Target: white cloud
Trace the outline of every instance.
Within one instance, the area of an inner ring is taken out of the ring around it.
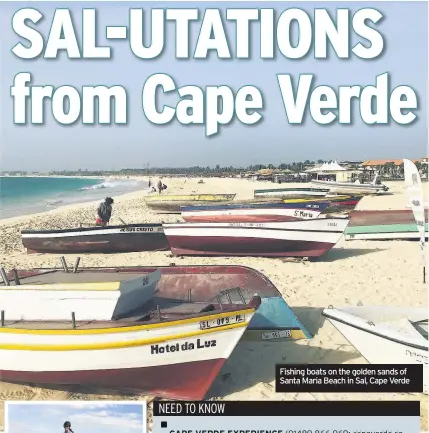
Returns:
[[[53,433],[62,433],[62,425],[65,420],[69,420],[72,424],[73,430],[77,433],[117,433],[118,429],[123,433],[141,433],[143,429],[143,423],[144,423],[142,406],[138,403],[131,405],[128,404],[95,402],[88,403],[80,402],[67,402],[68,404],[37,405],[14,407],[9,407],[9,426],[8,433],[45,433],[48,431],[53,431]]]

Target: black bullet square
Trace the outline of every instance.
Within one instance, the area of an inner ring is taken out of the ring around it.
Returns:
[[[165,421],[161,421],[161,428],[167,428],[167,422]]]

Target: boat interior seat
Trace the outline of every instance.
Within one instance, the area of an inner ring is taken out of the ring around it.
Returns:
[[[166,314],[191,314],[195,313],[208,312],[216,310],[215,304],[209,303],[190,303],[184,302],[170,308],[162,309],[161,311]]]
[[[184,302],[177,305],[165,308],[160,308],[160,314],[163,319],[185,316],[214,311],[216,311],[216,306],[211,303],[190,303]],[[120,321],[143,322],[147,322],[157,320],[159,316],[158,309],[153,309],[145,314],[135,314],[131,317],[125,317],[116,319]]]
[[[201,313],[205,312],[209,312],[217,310],[216,309],[215,305],[211,304],[209,304],[207,305],[200,310]]]

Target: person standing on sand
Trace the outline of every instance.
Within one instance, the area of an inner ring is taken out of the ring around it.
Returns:
[[[163,184],[161,180],[161,178],[158,183],[158,190],[159,194],[161,194],[163,189]]]
[[[149,179],[148,184],[148,189],[151,189],[152,184],[151,179]]]
[[[63,425],[65,431],[63,432],[66,433],[74,433],[72,429],[71,428],[71,423],[69,421],[65,421]]]
[[[106,226],[109,222],[111,218],[112,210],[112,205],[115,201],[110,197],[106,197],[105,201],[100,204],[97,210],[96,226]]]

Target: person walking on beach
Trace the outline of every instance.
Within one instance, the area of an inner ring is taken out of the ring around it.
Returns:
[[[115,201],[110,197],[106,197],[105,201],[100,204],[97,210],[97,214],[96,223],[97,226],[106,226],[109,222],[111,218],[112,210],[112,205]]]
[[[161,194],[163,189],[163,184],[161,180],[161,178],[158,183],[158,190],[159,194]]]
[[[71,428],[71,423],[69,421],[65,421],[63,425],[65,432],[63,433],[74,433],[72,429]]]
[[[148,188],[151,189],[152,184],[151,179],[149,179],[148,184]]]

